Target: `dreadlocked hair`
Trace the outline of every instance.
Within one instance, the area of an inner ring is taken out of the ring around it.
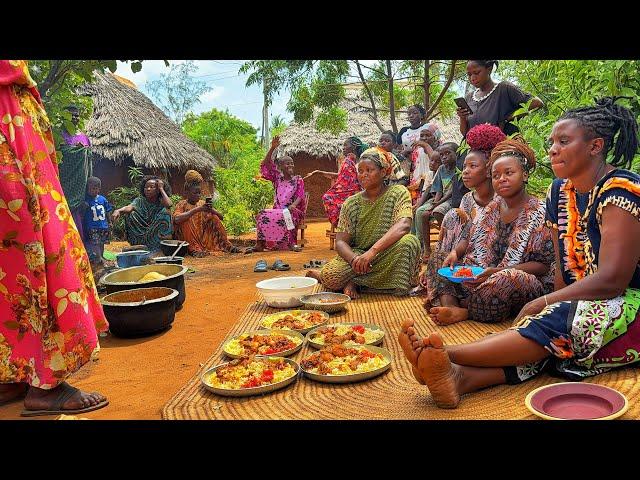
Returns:
[[[497,69],[499,64],[499,60],[468,60],[468,62],[472,62],[477,64],[485,68],[490,68],[495,67],[495,69]]]
[[[570,110],[560,117],[560,120],[570,119],[575,121],[588,135],[588,139],[603,138],[604,142],[603,152],[605,160],[610,150],[614,146],[613,158],[610,162],[612,166],[631,168],[633,158],[638,149],[638,124],[632,112],[628,109],[615,103],[620,98],[630,99],[631,97],[618,96],[595,99],[596,106],[582,107]]]
[[[489,159],[489,169],[491,169],[494,162],[499,158],[508,156],[517,158],[522,165],[525,172],[530,173],[535,169],[536,163],[535,153],[527,144],[521,136],[516,136],[511,139],[508,138],[498,143],[491,152],[491,155]]]

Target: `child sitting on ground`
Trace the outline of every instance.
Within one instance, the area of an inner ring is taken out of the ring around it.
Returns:
[[[84,241],[91,265],[93,269],[103,265],[104,244],[109,242],[111,226],[111,216],[107,215],[113,210],[113,206],[109,202],[104,196],[100,195],[101,185],[101,179],[92,176],[87,179],[87,189],[85,199],[85,211],[83,217]]]

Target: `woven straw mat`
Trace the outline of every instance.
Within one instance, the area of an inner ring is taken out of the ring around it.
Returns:
[[[456,344],[471,342],[488,334],[506,329],[511,323],[485,324],[469,321],[443,327],[436,326],[424,312],[421,297],[397,297],[379,294],[365,294],[358,299],[349,303],[347,310],[331,315],[329,322],[357,322],[377,324],[386,332],[382,346],[390,351],[393,359],[391,368],[380,376],[358,383],[338,384],[320,383],[301,376],[294,384],[265,395],[239,398],[218,396],[201,386],[200,376],[207,369],[230,360],[222,352],[222,346],[228,339],[243,332],[258,329],[261,320],[265,315],[280,311],[269,307],[260,299],[249,305],[226,338],[197,373],[162,409],[162,419],[253,420],[265,419],[326,420],[359,419],[366,420],[389,419],[486,419],[536,419],[525,406],[524,399],[529,392],[540,386],[561,381],[544,374],[517,386],[501,385],[463,396],[457,409],[449,410],[436,407],[426,387],[417,383],[396,338],[404,319],[415,319],[418,332],[423,336],[435,331],[441,332],[445,343]],[[637,368],[615,370],[586,380],[617,389],[629,399],[630,407],[622,419],[631,419],[640,417],[640,408],[636,401],[640,391]],[[289,357],[298,363],[316,349],[305,344],[301,350]]]

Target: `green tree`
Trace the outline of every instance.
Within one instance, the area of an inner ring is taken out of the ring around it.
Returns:
[[[387,116],[394,130],[398,131],[397,113],[414,103],[426,104],[428,118],[453,113],[454,108],[449,88],[454,80],[459,79],[463,75],[462,62],[439,60],[402,61],[392,60],[380,60],[371,67],[358,60],[298,60],[294,61],[274,60],[247,61],[240,69],[240,73],[249,73],[246,85],[262,84],[265,90],[265,97],[269,102],[277,92],[287,89],[292,93],[287,108],[294,116],[295,122],[306,123],[315,118],[315,128],[337,134],[346,129],[347,111],[341,107],[341,102],[346,96],[345,86],[353,84],[361,85],[361,90],[356,103],[367,112],[380,130],[384,130],[380,119]]]
[[[543,192],[553,178],[547,151],[547,141],[554,123],[567,110],[581,106],[593,105],[594,98],[611,95],[631,97],[618,102],[631,109],[640,121],[640,61],[608,60],[529,60],[527,61],[509,61],[501,62],[501,76],[517,84],[524,90],[542,99],[545,104],[544,108],[531,112],[515,121],[524,137],[534,150],[540,166],[536,171],[530,181],[530,187],[537,193]],[[633,168],[638,171],[640,164],[640,159],[636,157]],[[529,111],[527,104],[518,113]]]
[[[93,81],[95,71],[104,72],[108,71],[115,72],[117,65],[117,60],[28,60],[29,70],[32,77],[36,83],[52,126],[57,146],[61,140],[61,132],[63,128],[70,132],[75,132],[76,128],[71,121],[71,113],[65,109],[71,105],[78,105],[80,114],[79,130],[83,128],[84,122],[90,115],[92,108],[91,100],[87,97],[78,95],[77,88],[87,82]],[[134,73],[142,69],[142,60],[134,60],[130,65]]]
[[[270,136],[272,138],[281,134],[286,128],[288,124],[284,120],[280,115],[276,115],[271,119]]]
[[[197,72],[198,68],[192,60],[177,64],[172,64],[168,73],[162,73],[157,80],[154,80],[147,83],[147,89],[150,95],[158,104],[163,111],[179,125],[181,125],[186,115],[192,108],[195,104],[200,103],[199,97],[212,89],[204,82],[196,79],[193,74]]]
[[[214,156],[219,161],[214,173],[215,184],[220,196],[216,206],[225,216],[225,224],[230,234],[237,235],[248,231],[255,226],[254,216],[273,200],[273,189],[270,183],[257,179],[259,172],[259,165],[266,152],[257,141],[257,131],[252,125],[231,115],[226,111],[213,110],[198,115],[188,114],[183,123],[183,130],[185,134]]]

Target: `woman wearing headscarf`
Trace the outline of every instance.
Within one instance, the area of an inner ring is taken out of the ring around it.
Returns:
[[[175,239],[188,241],[188,252],[197,257],[202,257],[216,251],[222,251],[232,253],[237,253],[241,250],[229,242],[226,230],[222,222],[224,216],[213,207],[212,203],[201,199],[202,187],[204,180],[201,174],[194,170],[188,170],[185,175],[185,182],[184,189],[186,198],[178,202],[172,216],[174,225]]]
[[[390,153],[378,147],[373,147],[363,152],[357,165],[359,182],[365,190],[350,197],[343,204],[337,230],[335,246],[338,256],[326,264],[319,273],[311,271],[306,274],[318,279],[328,289],[341,291],[356,299],[358,286],[384,291],[398,295],[404,295],[417,284],[420,249],[420,244],[417,238],[409,233],[411,224],[412,212],[411,200],[408,190],[402,185],[384,185],[392,170]]]
[[[356,163],[359,157],[368,146],[362,140],[355,136],[346,139],[343,144],[343,153],[344,157],[337,173],[316,170],[305,176],[304,179],[308,178],[314,174],[319,173],[330,179],[335,181],[329,189],[322,197],[322,201],[329,220],[333,227],[337,226],[338,221],[341,208],[346,199],[362,190],[357,177]]]
[[[60,185],[51,126],[34,81],[30,77],[26,62],[21,60],[0,60],[0,147],[0,223],[2,230],[0,248],[0,405],[24,398],[23,416],[81,413],[104,407],[109,403],[102,394],[82,392],[65,381],[91,359],[92,353],[98,349],[98,333],[108,329],[86,252]]]

